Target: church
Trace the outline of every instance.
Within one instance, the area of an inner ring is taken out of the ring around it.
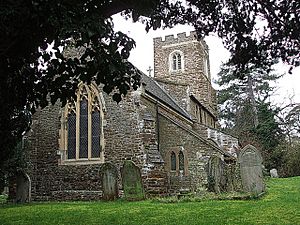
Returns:
[[[239,147],[237,138],[231,136],[220,131],[217,115],[216,92],[212,87],[211,80],[208,47],[204,41],[198,38],[194,31],[189,34],[180,33],[175,36],[171,35],[154,39],[154,78],[143,74],[140,87],[135,91],[130,91],[124,99],[118,104],[108,95],[95,85],[79,84],[76,101],[70,102],[64,107],[57,103],[40,110],[33,116],[32,130],[25,135],[28,166],[23,172],[30,185],[29,192],[31,199],[39,201],[48,200],[94,200],[101,199],[102,194],[101,171],[103,163],[110,162],[120,169],[125,160],[131,160],[140,169],[143,187],[147,196],[164,196],[178,194],[182,188],[193,192],[207,187],[208,180],[207,165],[210,158],[214,156],[225,162],[236,158],[236,152]],[[122,192],[121,176],[119,175],[119,188]]]

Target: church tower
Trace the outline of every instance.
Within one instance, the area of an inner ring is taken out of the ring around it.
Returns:
[[[208,47],[204,40],[198,38],[196,32],[191,32],[189,36],[184,33],[179,33],[175,38],[173,34],[166,36],[164,40],[160,37],[158,38],[154,38],[154,77],[166,91],[172,95],[181,106],[193,116],[193,119],[202,124],[214,127],[216,126],[217,117],[216,106],[216,94],[211,84],[211,79],[209,61]]]

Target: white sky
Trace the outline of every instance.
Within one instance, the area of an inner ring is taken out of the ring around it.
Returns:
[[[129,20],[127,21],[118,15],[113,16],[114,26],[115,31],[121,31],[136,41],[136,48],[132,50],[129,60],[131,62],[138,68],[148,75],[147,69],[151,66],[153,69],[153,38],[158,37],[163,37],[167,35],[185,32],[189,33],[190,31],[194,30],[193,27],[180,25],[173,28],[164,30],[160,29],[155,31],[151,30],[146,34],[145,25],[138,23],[133,23]],[[284,77],[277,81],[277,90],[275,94],[274,101],[280,104],[285,104],[290,103],[289,96],[294,96],[293,98],[294,102],[300,102],[300,67],[295,68],[292,75],[287,73],[290,66],[281,64],[275,67],[279,74],[285,73]],[[216,78],[216,74],[219,72],[219,68],[222,62],[226,62],[229,57],[229,53],[223,46],[222,41],[217,37],[212,36],[205,38],[205,40],[209,47],[210,66],[212,79]],[[153,70],[152,75],[153,77]]]

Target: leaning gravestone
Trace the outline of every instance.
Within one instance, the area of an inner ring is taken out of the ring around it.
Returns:
[[[223,174],[222,162],[220,158],[216,156],[212,156],[209,160],[207,166],[208,185],[208,190],[216,193],[220,193],[221,185],[221,178]]]
[[[145,195],[141,177],[141,173],[139,167],[138,167],[131,161],[125,160],[123,166],[121,170],[122,180],[122,181],[124,193],[125,198],[128,200],[141,200],[145,198]]]
[[[252,192],[258,194],[264,192],[265,188],[263,177],[262,168],[262,158],[260,153],[255,147],[251,145],[246,145],[241,151],[238,157],[238,161],[240,165],[240,170],[243,189],[244,191],[248,192]]]
[[[105,200],[114,200],[118,198],[118,191],[119,193],[118,186],[118,171],[116,167],[116,166],[111,163],[107,162],[109,163],[104,163],[101,168],[102,172],[102,188],[103,194],[102,198]]]
[[[279,177],[278,174],[277,169],[274,168],[270,170],[270,176],[273,178],[278,178]]]
[[[31,188],[31,184],[30,179],[28,175],[22,172],[18,172],[16,179],[16,203],[21,203],[30,202]]]

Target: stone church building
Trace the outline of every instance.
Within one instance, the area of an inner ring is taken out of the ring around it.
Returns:
[[[144,188],[147,195],[170,195],[178,193],[182,189],[187,189],[192,192],[206,188],[208,180],[206,168],[208,161],[212,156],[216,156],[225,161],[236,157],[236,150],[238,146],[238,139],[222,133],[218,129],[216,98],[216,93],[211,84],[208,47],[204,41],[198,39],[194,31],[190,35],[181,32],[175,38],[172,34],[163,38],[154,38],[154,77],[142,75],[142,85],[138,90],[129,92],[127,96],[118,104],[114,101],[97,86],[81,84],[78,89],[77,100],[63,107],[58,103],[53,106],[49,106],[39,111],[34,115],[32,129],[26,136],[26,145],[28,161],[28,168],[23,172],[30,185],[29,191],[32,200],[51,200],[102,199],[101,167],[104,162],[111,162],[118,168],[122,167],[124,160],[132,160],[140,169]],[[122,192],[121,178],[119,174],[119,187]]]

